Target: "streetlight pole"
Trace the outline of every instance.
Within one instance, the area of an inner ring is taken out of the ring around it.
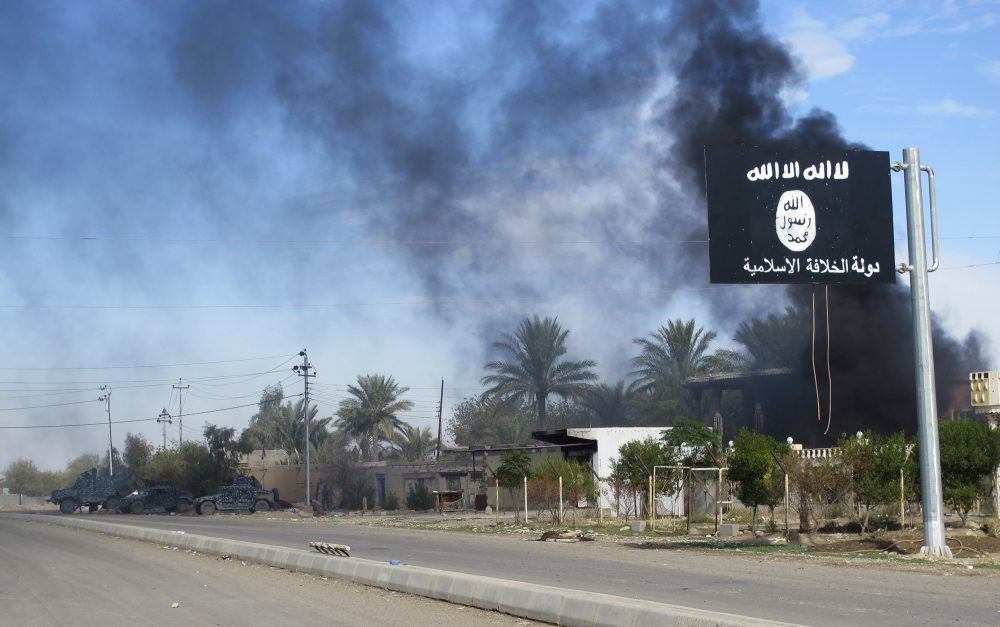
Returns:
[[[108,449],[109,476],[113,475],[113,446],[112,433],[111,410],[110,402],[112,391],[110,385],[103,385],[99,388],[103,393],[97,400],[106,402],[106,407],[108,418],[109,450]]]

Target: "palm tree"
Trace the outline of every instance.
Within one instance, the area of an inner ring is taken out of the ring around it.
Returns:
[[[562,329],[555,318],[548,317],[541,319],[536,315],[531,319],[523,319],[514,335],[502,334],[502,340],[494,343],[494,347],[506,352],[512,358],[508,361],[496,360],[486,365],[486,369],[495,371],[482,379],[482,384],[492,386],[483,393],[484,397],[494,395],[504,399],[522,398],[533,405],[537,413],[538,428],[545,429],[546,402],[549,395],[554,394],[567,398],[578,396],[587,390],[586,382],[594,380],[598,377],[591,369],[597,365],[592,360],[571,361],[559,359],[567,353],[565,342],[569,331]]]
[[[593,386],[580,398],[580,404],[595,418],[598,425],[607,427],[629,425],[632,421],[632,405],[631,392],[626,388],[624,380],[619,380],[614,385],[603,383]]]
[[[399,429],[391,435],[390,441],[395,447],[395,452],[404,460],[413,462],[425,459],[436,449],[436,439],[429,427],[414,427],[406,423],[402,423]]]
[[[684,383],[688,378],[722,369],[723,361],[720,357],[709,353],[711,342],[716,338],[716,333],[696,326],[694,319],[683,321],[679,319],[670,321],[646,338],[636,338],[632,341],[640,347],[640,354],[631,361],[636,369],[629,374],[638,377],[630,386],[630,391],[659,397],[663,399],[678,399],[694,414],[696,400],[685,390]]]
[[[304,401],[301,399],[295,402],[287,401],[278,411],[273,427],[275,433],[278,437],[278,446],[286,450],[292,458],[301,459],[304,454],[305,430],[305,421],[303,415],[303,405]],[[310,404],[309,411],[309,441],[312,451],[321,446],[329,434],[327,426],[332,420],[332,416],[320,419],[316,418],[318,406]]]
[[[722,357],[729,362],[734,369],[751,370],[794,367],[798,364],[807,348],[810,335],[810,321],[805,311],[788,306],[783,314],[771,314],[764,318],[756,318],[740,324],[733,339],[744,347],[744,351],[720,351]]]
[[[391,377],[375,374],[358,376],[357,385],[348,385],[348,392],[354,397],[341,401],[337,414],[339,418],[334,425],[351,434],[358,441],[364,461],[378,460],[381,450],[381,443],[389,439],[403,424],[395,414],[412,408],[412,402],[398,398],[408,391],[409,387],[400,387]]]

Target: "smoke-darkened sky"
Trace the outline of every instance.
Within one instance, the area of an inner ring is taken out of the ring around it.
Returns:
[[[978,326],[993,340],[996,297],[988,289],[997,266],[959,268],[996,261],[1000,218],[986,184],[999,173],[985,146],[997,132],[996,5],[969,2],[919,7],[853,2],[832,7],[745,2],[594,2],[92,2],[84,4],[14,1],[0,4],[0,309],[3,339],[0,427],[101,422],[107,418],[97,387],[110,384],[116,447],[130,430],[160,443],[159,412],[180,410],[174,384],[185,379],[184,413],[205,412],[185,419],[185,437],[198,436],[205,421],[242,429],[254,408],[220,409],[253,403],[264,386],[283,380],[288,393],[301,392],[301,380],[289,370],[303,347],[314,362],[320,415],[329,415],[358,373],[385,372],[410,388],[416,408],[405,418],[417,426],[436,426],[437,388],[445,379],[445,407],[478,392],[491,342],[530,314],[557,316],[569,332],[571,356],[598,360],[601,376],[612,381],[626,376],[633,338],[646,335],[670,318],[696,318],[726,345],[740,320],[782,308],[790,298],[784,288],[709,285],[700,151],[705,142],[768,141],[824,146],[862,144],[894,154],[915,144],[938,171],[945,267],[932,280],[932,303],[949,335],[959,339]],[[54,470],[82,452],[104,450],[107,426],[2,430],[0,468],[21,455]],[[896,234],[906,237],[897,187]],[[903,66],[902,47],[922,68]]]

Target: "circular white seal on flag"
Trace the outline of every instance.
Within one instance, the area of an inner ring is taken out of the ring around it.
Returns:
[[[785,247],[794,252],[802,252],[814,242],[816,230],[816,217],[815,210],[811,201],[805,193],[799,190],[791,190],[783,193],[779,199],[776,211],[775,227],[778,238]]]

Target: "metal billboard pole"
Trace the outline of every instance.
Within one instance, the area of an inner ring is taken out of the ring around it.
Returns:
[[[938,251],[936,197],[933,169],[920,165],[919,148],[904,148],[903,163],[894,163],[891,168],[904,171],[909,251],[910,264],[900,264],[897,269],[901,274],[909,272],[910,276],[916,373],[920,476],[922,493],[924,541],[921,554],[951,558],[952,553],[946,542],[943,518],[943,499],[930,315],[928,281],[928,273],[936,270],[939,264]],[[933,262],[928,269],[926,259],[921,172],[928,172]]]

